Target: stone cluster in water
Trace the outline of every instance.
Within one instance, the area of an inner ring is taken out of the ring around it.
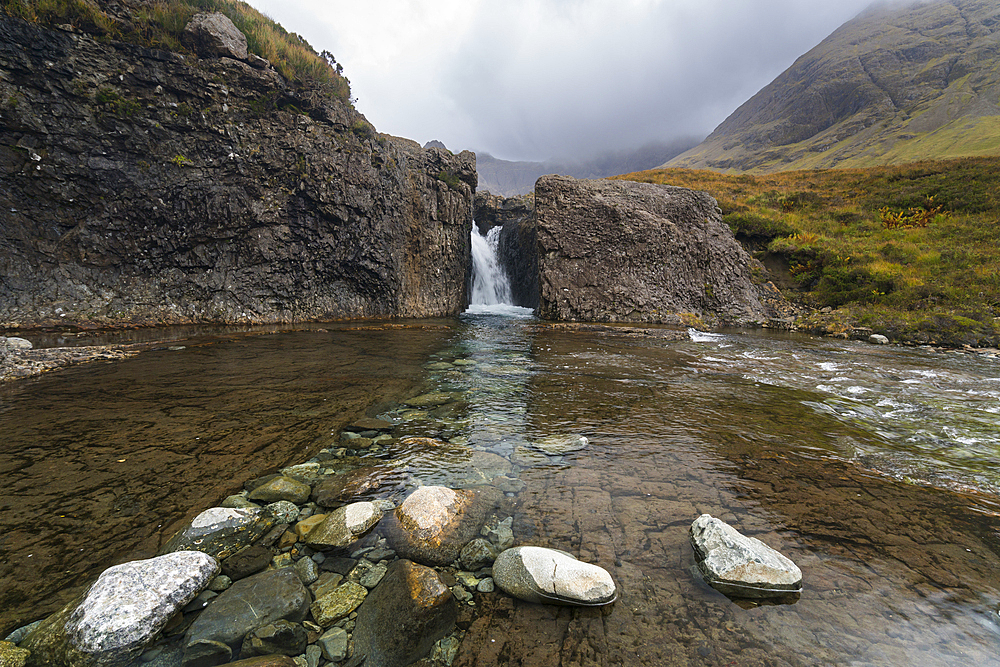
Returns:
[[[473,618],[478,597],[498,589],[527,601],[600,606],[616,599],[615,585],[607,571],[563,552],[537,547],[516,547],[511,512],[524,483],[517,477],[518,466],[563,456],[588,446],[586,437],[563,434],[516,446],[508,457],[471,447],[463,437],[394,436],[405,424],[447,419],[460,411],[462,394],[438,389],[413,397],[380,418],[355,420],[312,460],[245,483],[244,491],[201,513],[165,544],[157,558],[123,564],[107,570],[84,596],[43,621],[16,634],[1,650],[18,651],[11,665],[120,666],[137,663],[154,667],[212,667],[237,660],[245,667],[319,667],[326,664],[405,665],[424,659],[439,665],[450,665]],[[414,473],[432,477],[434,464],[449,460],[448,485],[423,483]],[[431,372],[453,372],[475,366],[471,359],[429,364]]]

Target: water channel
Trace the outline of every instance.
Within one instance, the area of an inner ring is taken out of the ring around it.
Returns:
[[[620,599],[604,612],[516,603],[512,612],[473,626],[465,641],[493,664],[724,665],[1000,665],[1000,360],[986,356],[888,347],[770,332],[735,331],[716,334],[608,328],[564,327],[538,321],[522,308],[479,306],[455,320],[317,324],[290,330],[158,332],[168,341],[124,362],[91,364],[0,387],[0,466],[5,486],[0,514],[0,633],[44,615],[114,562],[151,555],[182,521],[241,487],[242,481],[306,459],[335,442],[341,426],[364,413],[393,421],[396,435],[433,436],[453,443],[454,451],[374,453],[372,457],[401,468],[404,487],[385,490],[394,499],[421,482],[469,488],[502,473],[524,482],[510,491],[517,542],[560,548],[609,569],[619,585]],[[804,593],[791,604],[762,605],[729,599],[704,584],[694,568],[687,527],[700,513],[710,513],[790,556],[804,572]],[[451,394],[449,404],[423,410],[404,406],[400,399],[434,390]],[[554,436],[586,436],[586,447],[556,452],[544,445]]]

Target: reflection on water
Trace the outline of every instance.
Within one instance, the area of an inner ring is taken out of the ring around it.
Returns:
[[[686,341],[553,327],[529,318],[474,311],[440,329],[348,330],[221,340],[177,353],[150,353],[114,366],[73,369],[6,392],[0,428],[13,428],[15,448],[0,455],[15,488],[35,499],[33,509],[3,516],[4,534],[23,536],[3,544],[7,580],[34,575],[25,555],[58,542],[55,531],[81,531],[73,546],[100,539],[123,544],[121,554],[139,550],[144,520],[189,514],[226,493],[204,475],[194,493],[161,462],[185,462],[183,477],[219,456],[245,476],[316,450],[336,427],[364,410],[393,421],[397,440],[365,457],[394,468],[392,494],[425,482],[466,488],[492,482],[515,502],[514,533],[520,542],[563,549],[608,569],[619,583],[621,599],[604,612],[515,603],[513,613],[493,613],[489,597],[480,601],[487,616],[470,629],[455,665],[487,661],[504,665],[530,653],[531,664],[996,665],[1000,642],[999,515],[994,474],[1000,453],[995,359],[755,333],[696,336]],[[715,515],[793,558],[804,573],[804,591],[794,605],[737,604],[701,582],[688,541],[688,526],[701,512]],[[139,477],[156,490],[130,503],[100,495],[100,488],[135,494],[113,462],[124,455],[161,463]],[[71,552],[57,549],[47,562],[48,572],[77,567]],[[46,488],[44,474],[72,466],[74,482]],[[410,405],[403,400],[434,392],[434,405]],[[211,457],[190,443],[195,438],[212,440]],[[29,599],[14,618],[28,620],[34,603]],[[122,523],[120,508],[133,507],[139,517]],[[109,516],[122,526],[100,536]],[[55,522],[51,515],[65,507],[72,513]],[[286,437],[293,446],[269,450]],[[108,463],[85,464],[91,454]]]

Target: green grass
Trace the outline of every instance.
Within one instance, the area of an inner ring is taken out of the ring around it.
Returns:
[[[247,38],[249,52],[268,60],[283,77],[294,84],[319,90],[345,102],[350,102],[350,83],[332,60],[321,56],[299,35],[288,32],[278,24],[245,3],[234,0],[164,0],[149,3],[134,11],[126,24],[103,12],[97,4],[83,0],[0,0],[0,12],[48,27],[69,24],[82,31],[106,39],[114,39],[146,47],[188,53],[183,37],[184,27],[197,12],[220,12],[228,16]]]
[[[831,329],[836,322],[869,327],[896,340],[950,344],[997,345],[1000,340],[1000,200],[1000,158],[967,158],[874,168],[782,172],[764,175],[728,175],[710,171],[679,169],[653,170],[617,177],[623,179],[683,186],[708,191],[718,200],[726,221],[739,239],[770,265],[787,265],[787,297],[819,310],[828,307],[836,310],[827,316],[816,314],[807,319],[811,327]]]

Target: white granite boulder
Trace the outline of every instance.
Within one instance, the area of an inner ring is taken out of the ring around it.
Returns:
[[[533,546],[522,546],[505,550],[499,555],[493,565],[493,575],[496,585],[511,596],[530,602],[571,605],[598,606],[613,602],[617,597],[616,586],[609,573],[599,566],[583,562],[563,551]]]
[[[140,655],[147,644],[153,640],[174,614],[198,595],[220,571],[217,561],[209,555],[195,551],[181,551],[149,559],[121,564],[105,570],[80,601],[72,604],[45,620],[22,641],[21,647],[31,651],[32,664],[115,667],[128,664]]]
[[[740,598],[766,598],[793,595],[801,592],[802,574],[798,567],[789,559],[757,539],[743,535],[724,522],[704,513],[691,524],[690,533],[699,568],[708,584],[725,594]]]
[[[377,524],[383,516],[382,510],[372,502],[357,502],[338,508],[332,512],[321,522],[304,535],[304,540],[310,547],[325,548],[336,548],[346,546],[360,538]]]

